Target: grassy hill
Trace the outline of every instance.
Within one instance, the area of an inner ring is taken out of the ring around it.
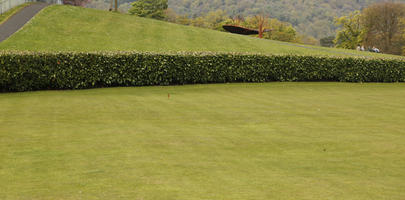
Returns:
[[[52,91],[0,94],[0,199],[107,199],[184,200],[213,199],[253,200],[260,199],[335,199],[378,200],[383,199],[402,200],[405,195],[405,110],[403,105],[405,101],[404,84],[293,83],[267,83],[263,84],[225,84],[158,87],[117,88],[71,91]]]
[[[0,43],[0,49],[7,50],[60,51],[128,51],[132,50],[141,51],[163,52],[194,51],[233,52],[242,52],[272,54],[322,55],[346,56],[392,57],[387,55],[375,54],[339,49],[333,49],[311,46],[307,46],[275,41],[266,40],[205,29],[185,26],[149,19],[141,18],[129,15],[84,8],[67,6],[50,6],[42,11],[20,31],[4,42]]]

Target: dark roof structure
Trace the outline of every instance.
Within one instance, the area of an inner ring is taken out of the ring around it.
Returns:
[[[223,28],[227,31],[231,33],[239,34],[244,35],[255,35],[259,34],[259,32],[258,30],[248,29],[250,28],[245,28],[240,26],[232,25],[223,25]]]

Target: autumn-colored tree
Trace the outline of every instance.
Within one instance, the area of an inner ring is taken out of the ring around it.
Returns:
[[[268,26],[268,18],[266,17],[262,14],[260,15],[256,15],[255,17],[258,29],[259,34],[259,38],[263,38],[263,34],[265,31],[266,30],[265,27]]]
[[[375,4],[365,9],[362,13],[362,23],[365,29],[364,42],[365,46],[375,46],[381,49],[384,53],[401,54],[402,52],[402,47],[405,46],[405,40],[403,36],[405,32],[405,24],[402,23],[402,21],[405,17],[405,4],[403,3],[384,2]]]

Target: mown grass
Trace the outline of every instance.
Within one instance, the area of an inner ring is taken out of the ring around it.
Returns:
[[[26,3],[15,7],[0,15],[0,26],[3,23],[16,13],[25,7],[31,4],[32,3]]]
[[[189,200],[198,199],[351,199],[362,200],[403,199],[405,184],[405,97],[404,84],[293,83],[267,83],[263,84],[231,84],[102,89],[73,91],[50,91],[0,94],[0,199],[185,199]]]
[[[293,44],[267,40],[199,28],[185,26],[122,14],[90,9],[67,6],[52,6],[45,9],[30,22],[20,31],[7,40],[0,44],[0,49],[7,50],[11,49],[16,50],[49,51],[128,51],[133,50],[140,51],[163,52],[194,51],[229,52],[242,52],[272,54],[322,55],[349,56],[392,57],[387,55],[377,54],[347,50],[326,48]]]

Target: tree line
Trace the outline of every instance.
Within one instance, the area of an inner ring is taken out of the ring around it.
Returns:
[[[326,37],[335,34],[337,28],[333,23],[335,16],[343,16],[356,10],[360,10],[374,3],[385,1],[387,0],[169,0],[169,7],[181,15],[187,15],[191,18],[195,18],[202,16],[211,11],[214,11],[218,9],[223,10],[231,16],[251,16],[263,13],[269,13],[271,17],[281,21],[290,23],[297,31],[305,35],[308,35],[318,39]],[[395,0],[401,2],[405,2],[404,0]]]
[[[370,6],[361,11],[355,11],[346,16],[343,16],[335,19],[336,25],[341,28],[337,31],[336,37],[333,41],[334,45],[340,48],[355,49],[361,47],[367,49],[374,47],[380,49],[385,53],[401,55],[405,55],[405,3],[385,2],[377,3]]]

